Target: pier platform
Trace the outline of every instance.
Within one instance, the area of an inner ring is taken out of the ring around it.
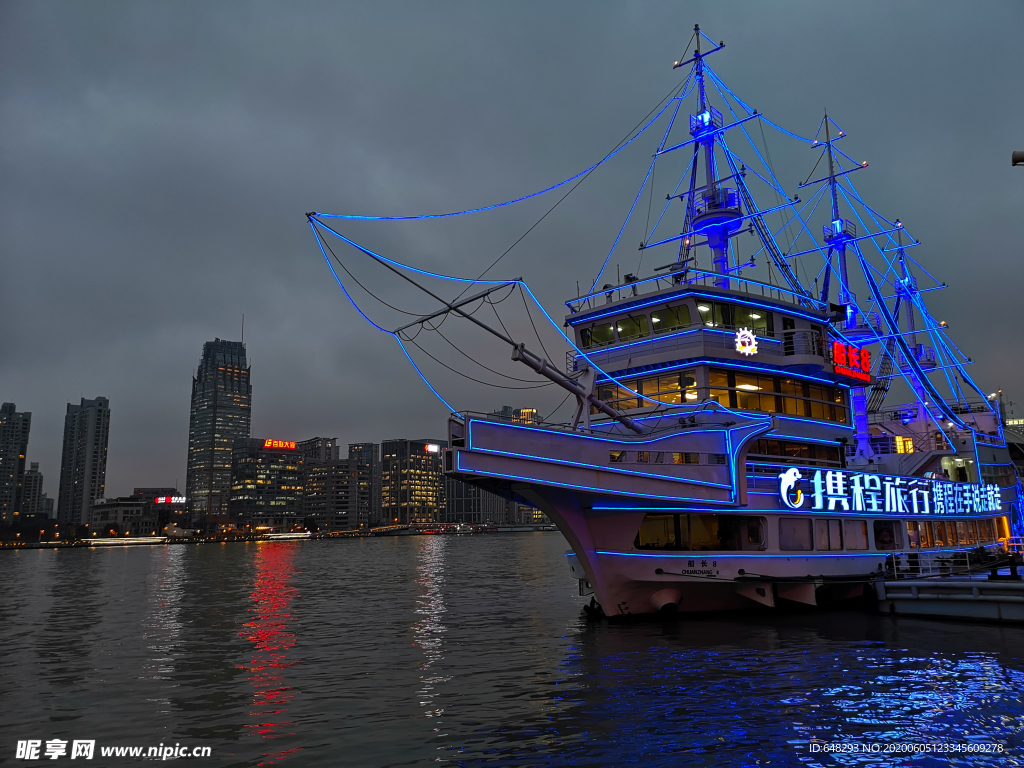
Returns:
[[[940,576],[906,579],[881,579],[875,582],[879,611],[894,615],[923,616],[1019,623],[1024,623],[1024,580],[1003,568],[993,577],[984,574]]]

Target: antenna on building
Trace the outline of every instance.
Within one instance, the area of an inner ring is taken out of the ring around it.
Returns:
[[[242,315],[241,336],[241,342],[244,346],[244,312]]]

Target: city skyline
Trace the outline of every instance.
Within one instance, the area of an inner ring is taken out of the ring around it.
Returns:
[[[845,148],[871,162],[856,183],[880,208],[899,216],[925,244],[913,253],[952,289],[932,294],[953,339],[977,361],[971,372],[986,391],[1002,388],[1010,402],[1020,397],[1024,364],[990,328],[1010,327],[1022,268],[1015,248],[1023,233],[1024,178],[1008,165],[1024,109],[1012,98],[1017,9],[998,5],[978,15],[921,14],[916,6],[815,7],[812,13],[777,14],[771,8],[653,3],[640,6],[602,6],[582,15],[570,4],[545,10],[544,25],[500,7],[409,8],[398,18],[379,7],[356,13],[315,4],[307,15],[273,8],[243,19],[225,9],[138,8],[97,25],[85,8],[10,4],[0,34],[7,78],[0,82],[0,121],[13,151],[4,156],[1,216],[5,230],[0,319],[8,330],[0,366],[0,399],[34,415],[27,461],[39,463],[48,496],[56,498],[64,406],[100,392],[113,404],[106,493],[120,497],[136,486],[185,486],[190,378],[198,346],[214,337],[241,340],[242,314],[254,377],[252,433],[298,440],[329,434],[343,443],[442,433],[446,413],[394,345],[385,345],[345,302],[318,253],[301,214],[309,209],[378,214],[432,213],[500,202],[562,180],[599,159],[676,83],[670,66],[696,23],[727,46],[717,65],[737,92],[782,125],[803,134],[813,132],[825,107],[850,134]],[[624,191],[635,187],[645,146],[625,154],[592,177],[501,263],[498,277],[523,275],[558,321],[561,302],[595,274],[620,225]],[[425,268],[475,276],[551,206],[546,197],[494,213],[438,224],[358,225],[359,241]],[[492,392],[487,400],[458,386],[445,390],[454,406],[490,411],[506,402],[548,413],[562,395],[520,401]],[[867,47],[855,66],[811,66],[831,55],[831,31],[841,27]],[[948,105],[950,92],[966,92],[985,105],[986,141]],[[811,170],[811,156],[784,157],[782,145],[770,139],[775,166]],[[981,231],[991,238],[980,254],[990,270],[963,269]],[[950,156],[959,188],[978,190],[969,200],[950,193]],[[968,71],[948,52],[965,44],[973,59]],[[621,252],[622,272],[634,269],[634,244]],[[804,178],[782,179],[790,194]],[[68,328],[90,333],[88,345]]]

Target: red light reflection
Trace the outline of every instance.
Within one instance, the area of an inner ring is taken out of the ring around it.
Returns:
[[[295,636],[287,627],[294,620],[289,608],[298,591],[291,585],[294,569],[295,546],[288,544],[263,543],[258,545],[255,557],[256,578],[251,596],[250,621],[244,624],[245,630],[238,634],[248,640],[255,646],[251,663],[238,667],[250,671],[249,681],[254,691],[252,716],[256,721],[247,727],[264,739],[295,735],[293,731],[286,730],[293,722],[285,719],[288,703],[293,695],[291,686],[287,685],[282,670],[301,661],[288,659],[287,652],[295,643]],[[297,750],[289,749],[275,753],[267,753],[258,765],[268,765]]]

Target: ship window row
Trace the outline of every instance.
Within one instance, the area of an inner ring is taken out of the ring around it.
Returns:
[[[748,453],[748,459],[754,460],[770,458],[799,459],[801,464],[809,464],[813,466],[841,466],[841,456],[839,447],[782,440],[766,439],[759,439]]]
[[[867,551],[873,546],[876,551],[918,550],[939,547],[974,546],[993,543],[1010,535],[1007,518],[948,521],[903,521],[895,519],[871,520],[830,518],[782,517],[778,519],[779,550],[796,552]],[[689,514],[647,514],[634,540],[634,548],[644,550],[673,550],[698,552],[757,551],[766,549],[765,536],[766,518],[750,516]]]
[[[670,404],[680,404],[684,402],[696,402],[698,398],[695,368],[671,373],[621,381],[621,386],[612,382],[599,384],[597,388],[597,397],[618,410],[627,410],[655,404],[636,396],[632,392]],[[592,408],[593,414],[598,412],[596,408]]]
[[[665,305],[648,313],[628,313],[609,322],[600,322],[580,329],[580,346],[584,350],[652,336],[688,328],[694,325],[688,304]],[[696,324],[700,326],[733,330],[740,328],[750,328],[756,335],[775,337],[774,312],[758,307],[750,307],[723,302],[698,300],[697,307],[699,317]]]
[[[735,409],[777,413],[843,423],[849,422],[845,405],[846,397],[842,388],[816,384],[793,378],[748,374],[712,368],[709,372],[710,397],[724,406]]]
[[[704,454],[705,460],[701,461],[702,454],[691,452],[665,452],[613,450],[609,452],[609,463],[618,464],[632,463],[643,464],[692,464],[725,465],[729,463],[727,454],[712,453]]]

